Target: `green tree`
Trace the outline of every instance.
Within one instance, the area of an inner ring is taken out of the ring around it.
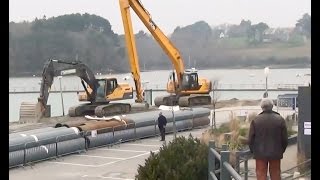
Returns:
[[[295,28],[295,30],[299,32],[304,35],[306,35],[309,39],[311,36],[311,16],[307,13],[305,13],[302,18],[297,21]]]

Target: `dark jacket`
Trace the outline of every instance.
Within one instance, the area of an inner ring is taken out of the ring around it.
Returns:
[[[260,159],[275,160],[282,159],[288,143],[287,127],[285,121],[279,113],[272,111],[265,111],[256,116],[257,117],[250,123],[249,137],[248,141],[250,149],[253,154],[255,159]]]
[[[161,115],[158,117],[158,126],[159,128],[163,128],[163,126],[166,126],[167,122],[167,120],[165,116]]]

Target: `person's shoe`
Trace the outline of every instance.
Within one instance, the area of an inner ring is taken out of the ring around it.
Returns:
[[[160,141],[164,141],[162,138]]]

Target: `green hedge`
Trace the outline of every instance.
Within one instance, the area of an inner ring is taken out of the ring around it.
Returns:
[[[151,152],[151,155],[145,161],[145,166],[139,165],[138,169],[138,173],[136,176],[136,180],[188,180],[203,179],[207,179],[208,169],[208,146],[204,144],[200,143],[200,139],[194,138],[190,134],[188,138],[182,137],[178,137],[167,145],[164,145],[157,154]]]

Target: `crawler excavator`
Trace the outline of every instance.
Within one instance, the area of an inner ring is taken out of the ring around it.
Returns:
[[[175,70],[170,76],[169,80],[167,84],[167,92],[171,94],[155,98],[155,106],[166,105],[178,105],[183,107],[197,105],[205,105],[211,103],[211,97],[209,94],[211,90],[211,81],[203,78],[199,78],[198,74],[196,69],[185,70],[184,63],[179,51],[172,43],[169,39],[160,29],[155,23],[152,19],[148,11],[147,11],[139,0],[119,0],[122,18],[124,23],[126,39],[131,39],[134,45],[134,42],[131,18],[130,13],[130,8],[134,9],[133,10],[158,43],[168,56],[172,63]],[[131,49],[133,55],[136,55],[136,48]]]
[[[20,109],[20,121],[25,121],[29,119],[36,119],[36,121],[45,115],[48,107],[47,103],[51,87],[55,76],[76,75],[81,79],[81,83],[85,91],[77,93],[79,101],[87,101],[90,103],[86,103],[69,108],[69,116],[73,117],[87,115],[95,115],[99,117],[116,114],[127,113],[131,111],[131,104],[127,103],[108,103],[114,101],[128,99],[133,99],[133,89],[128,83],[118,83],[116,78],[103,78],[97,79],[87,65],[78,61],[72,62],[67,62],[59,60],[50,60],[45,63],[42,76],[40,91],[40,95],[37,103],[32,103],[22,102]],[[145,107],[149,106],[144,101],[143,91],[141,87],[140,76],[138,81],[135,80],[136,88],[136,97],[135,102],[142,103]],[[62,64],[70,66],[66,68],[55,69],[54,64]]]

